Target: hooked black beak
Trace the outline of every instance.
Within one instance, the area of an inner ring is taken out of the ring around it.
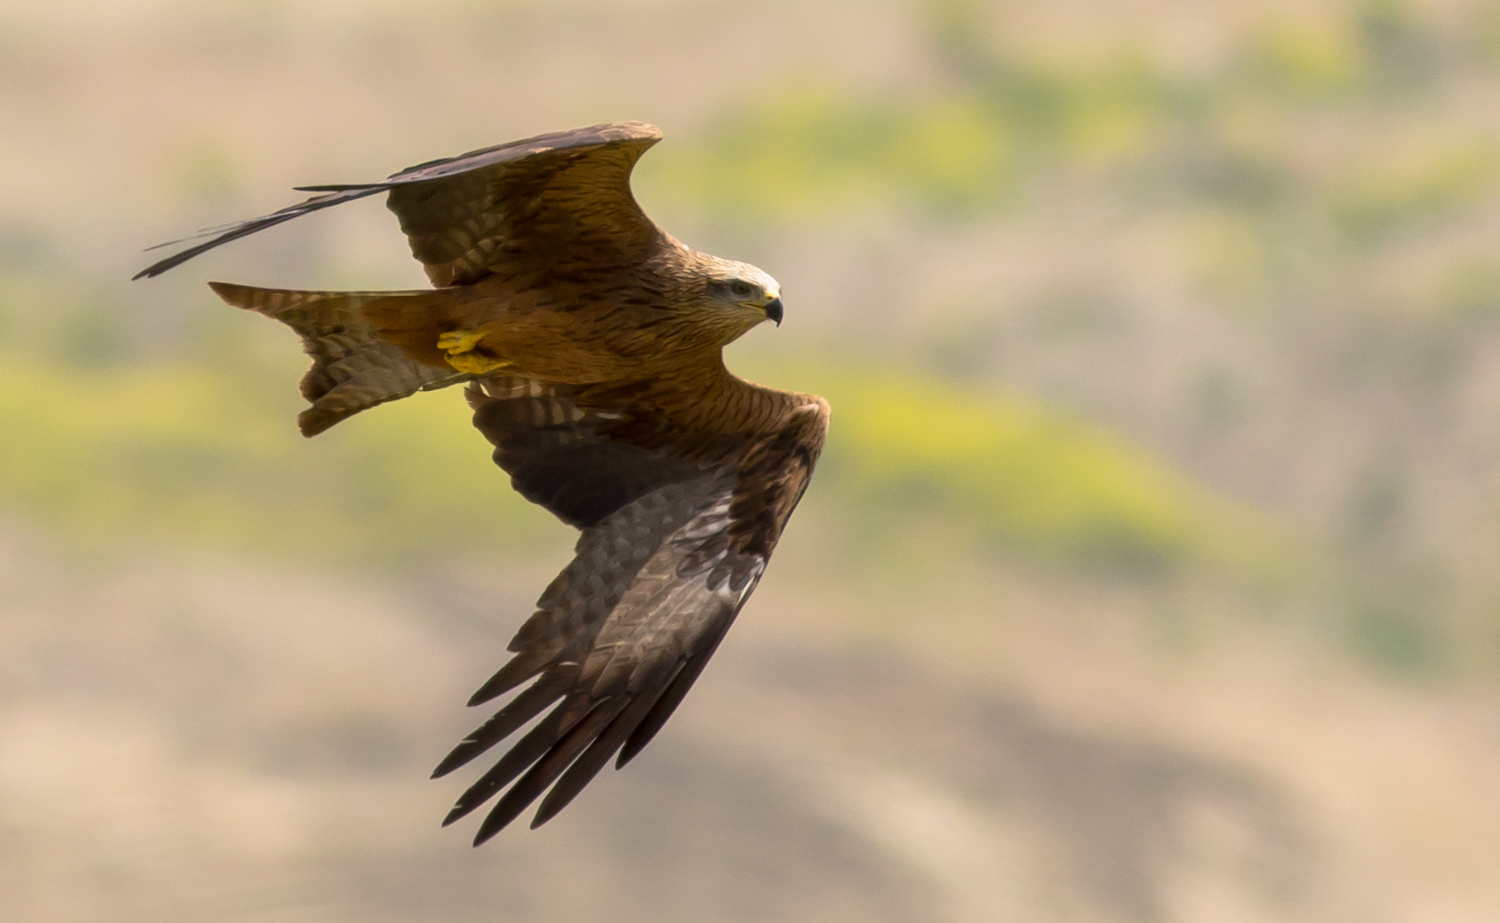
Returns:
[[[773,321],[778,327],[783,320],[784,312],[784,307],[781,299],[777,297],[765,305],[764,309],[766,318]]]

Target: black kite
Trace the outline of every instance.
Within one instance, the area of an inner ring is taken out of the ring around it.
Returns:
[[[210,239],[154,264],[136,277],[157,275],[213,247],[319,209],[382,192],[436,289],[410,292],[299,292],[210,283],[224,301],[282,321],[299,333],[314,363],[300,385],[311,406],[298,417],[303,434],[313,436],[355,412],[417,392],[465,382],[476,426],[495,446],[494,458],[521,494],[582,531],[574,559],[550,585],[508,648],[514,655],[469,701],[476,706],[532,681],[440,763],[435,777],[461,767],[546,712],[460,799],[444,823],[454,822],[509,787],[477,831],[476,846],[507,825],[545,792],[532,827],[554,817],[616,753],[621,767],[649,742],[691,687],[753,589],[806,486],[824,442],[829,410],[821,397],[764,388],[735,378],[723,365],[721,349],[765,319],[780,323],[783,308],[776,280],[754,267],[691,250],[661,230],[638,208],[628,180],[636,160],[662,136],[650,124],[620,123],[544,135],[416,166],[373,184],[302,187],[318,195],[272,214],[212,231]]]

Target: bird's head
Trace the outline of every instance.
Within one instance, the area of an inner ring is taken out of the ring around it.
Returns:
[[[763,270],[746,263],[709,256],[701,268],[698,280],[700,287],[698,300],[704,312],[702,321],[727,335],[726,342],[733,340],[763,321],[769,320],[779,325],[783,318],[783,306],[778,282]]]

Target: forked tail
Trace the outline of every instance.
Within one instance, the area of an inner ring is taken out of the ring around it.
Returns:
[[[381,338],[362,310],[371,302],[384,299],[426,299],[438,292],[316,292],[267,289],[210,281],[209,286],[228,304],[260,313],[287,324],[300,335],[313,364],[300,383],[301,394],[313,404],[298,416],[302,434],[311,437],[362,410],[424,390],[437,389],[469,379],[471,375],[413,361],[396,345]]]

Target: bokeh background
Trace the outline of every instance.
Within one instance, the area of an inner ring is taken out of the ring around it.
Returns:
[[[0,13],[0,917],[8,921],[979,921],[1461,923],[1500,920],[1500,10],[1497,0],[819,0],[412,0],[4,0]],[[637,169],[636,194],[656,220],[696,247],[761,264],[784,283],[788,320],[731,348],[730,366],[751,379],[827,394],[836,409],[828,453],[762,587],[678,717],[627,772],[606,774],[551,825],[470,850],[471,825],[436,827],[463,780],[426,781],[427,769],[482,717],[461,707],[568,554],[572,533],[510,494],[456,393],[421,394],[303,442],[293,427],[302,359],[288,330],[218,304],[203,281],[368,289],[425,285],[389,215],[373,200],[301,220],[137,284],[145,245],[291,203],[293,184],[375,179],[405,165],[547,130],[617,119],[655,121],[668,137]]]

